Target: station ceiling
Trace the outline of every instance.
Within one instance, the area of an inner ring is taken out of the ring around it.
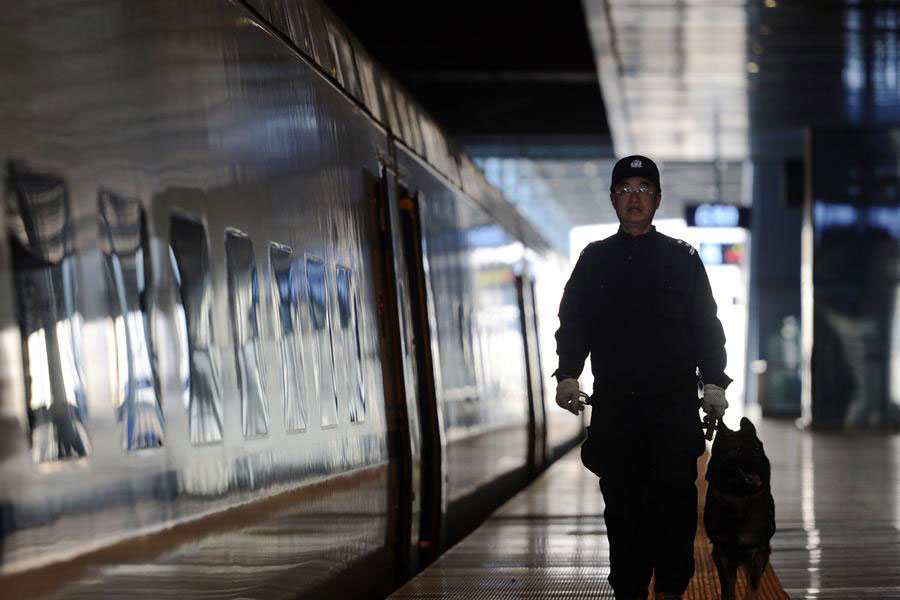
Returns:
[[[326,4],[348,25],[369,51],[384,64],[461,144],[536,145],[547,139],[562,152],[565,140],[609,148],[609,132],[584,14],[579,0],[562,0],[552,3],[510,3],[479,0],[363,2],[356,0],[326,0]]]
[[[871,0],[583,0],[615,147],[621,154],[642,148],[665,160],[740,160],[803,155],[804,131],[807,126],[897,119],[900,106],[898,94],[898,2]]]

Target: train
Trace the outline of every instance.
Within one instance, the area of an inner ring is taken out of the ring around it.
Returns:
[[[30,0],[0,14],[0,150],[4,201],[0,224],[0,583],[4,597],[257,598],[382,597],[429,564],[582,437],[583,423],[551,401],[556,311],[568,264],[493,186],[433,120],[324,5],[315,0]]]

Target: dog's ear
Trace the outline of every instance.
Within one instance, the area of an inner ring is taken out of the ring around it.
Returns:
[[[757,434],[755,427],[749,419],[745,417],[742,417],[740,423],[740,432],[747,434],[752,435],[756,438]]]

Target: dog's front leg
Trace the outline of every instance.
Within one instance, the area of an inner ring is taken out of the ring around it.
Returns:
[[[717,569],[721,588],[721,600],[735,600],[735,592],[737,573],[739,562],[734,556],[730,556],[728,550],[718,545],[714,545],[712,556]]]
[[[755,549],[750,552],[749,560],[747,564],[747,572],[749,583],[749,590],[745,600],[756,600],[761,579],[768,563],[770,552],[770,548],[767,544],[765,547]]]

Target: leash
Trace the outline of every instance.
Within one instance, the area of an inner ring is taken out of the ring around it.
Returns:
[[[579,410],[583,410],[587,405],[591,405],[590,396],[586,393],[582,391],[579,391],[579,397],[577,401],[579,405]]]
[[[715,432],[718,431],[719,427],[721,424],[721,419],[717,419],[711,415],[706,414],[704,417],[701,426],[706,432],[704,437],[708,441],[712,440]]]
[[[717,432],[721,423],[721,419],[717,419],[707,413],[702,420],[701,428],[706,430],[705,436],[704,436],[707,441],[713,441],[714,433]],[[698,405],[703,395],[704,383],[698,366],[697,371],[698,381],[697,385]]]

